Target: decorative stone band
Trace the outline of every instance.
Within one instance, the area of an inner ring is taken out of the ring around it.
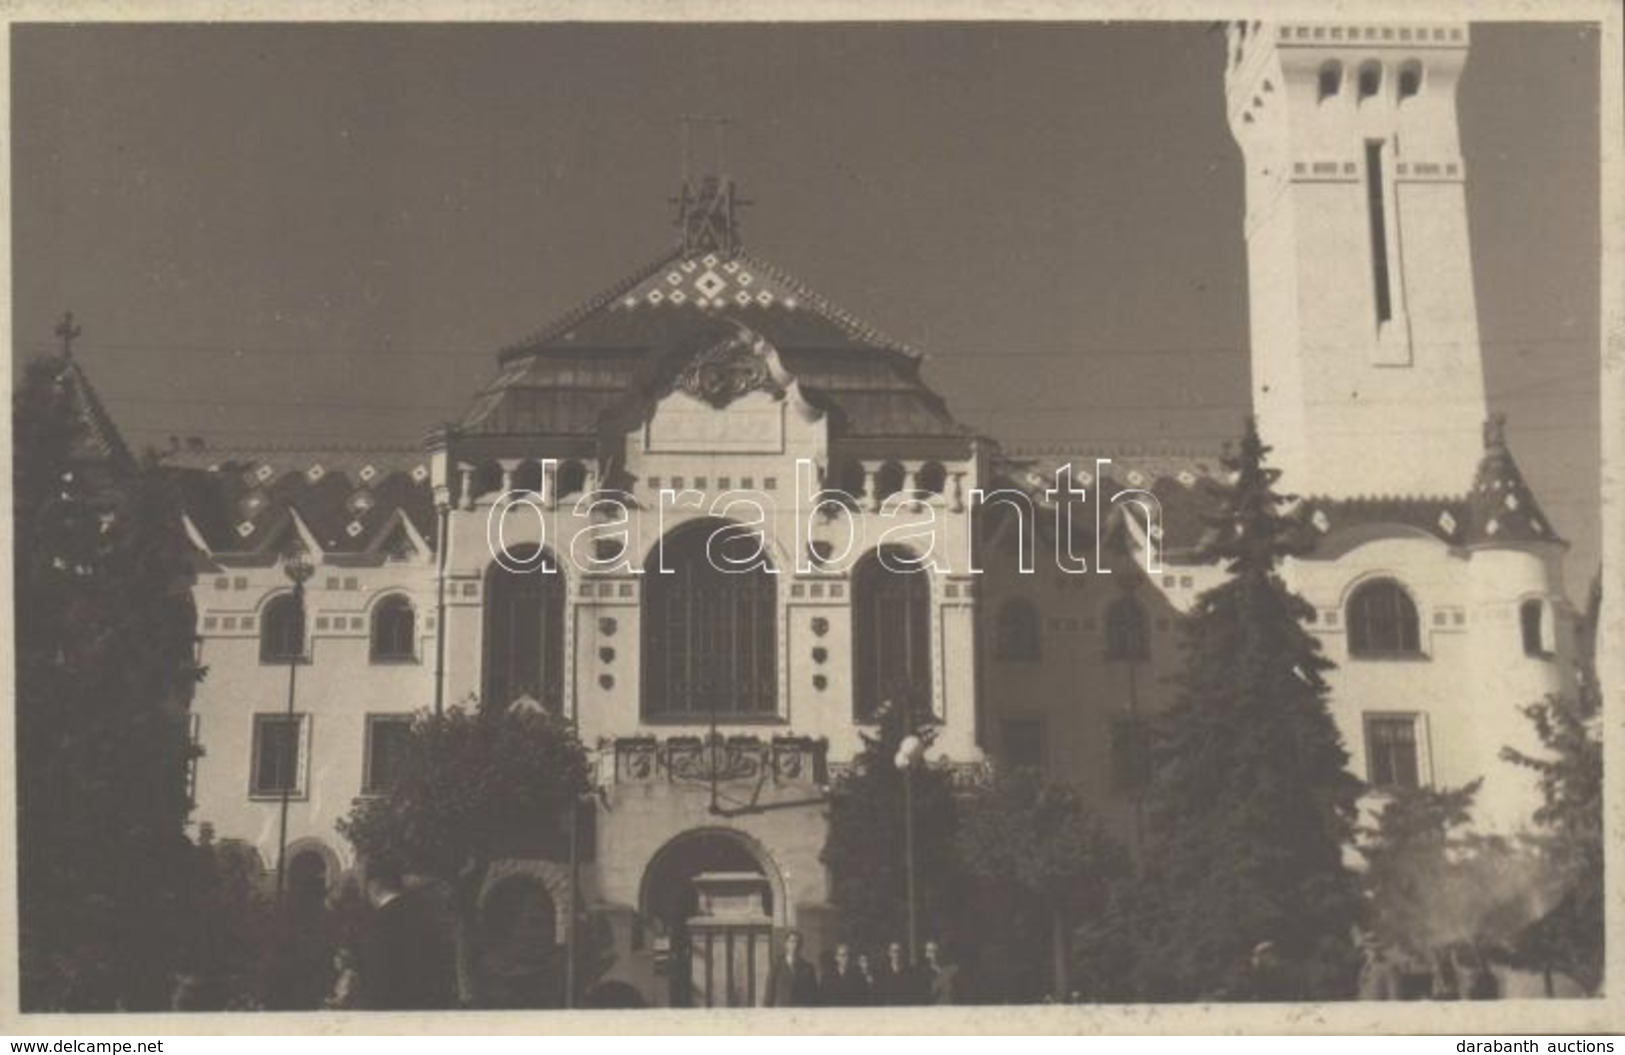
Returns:
[[[1282,46],[1324,46],[1336,43],[1401,47],[1464,47],[1467,40],[1466,31],[1461,25],[1445,26],[1345,25],[1312,24],[1308,25],[1283,25],[1278,28],[1278,44]]]
[[[770,782],[776,785],[827,785],[827,740],[799,737],[716,736],[712,737],[624,737],[605,740],[599,746],[613,757],[612,781],[617,784],[732,782]]]
[[[930,769],[948,772],[955,793],[968,793],[984,786],[992,779],[994,765],[989,761],[964,761],[938,760],[926,763]],[[833,762],[828,765],[830,785],[834,785],[856,770],[853,762]]]

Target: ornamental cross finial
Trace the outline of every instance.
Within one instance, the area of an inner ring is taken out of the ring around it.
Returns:
[[[671,201],[678,209],[677,226],[683,230],[683,249],[686,256],[715,253],[730,257],[739,248],[737,210],[752,203],[736,196],[734,182],[726,174],[725,152],[727,131],[734,121],[724,116],[686,115],[680,119],[682,127],[682,184],[679,196]],[[695,125],[708,125],[713,133],[711,165],[702,167],[702,173],[697,181],[692,174],[692,137]]]
[[[61,341],[63,359],[72,359],[72,342],[81,335],[82,331],[74,322],[74,317],[72,311],[66,311],[54,331]]]
[[[1483,437],[1485,448],[1489,450],[1496,449],[1504,449],[1506,445],[1505,430],[1507,418],[1505,412],[1495,412],[1485,421]]]

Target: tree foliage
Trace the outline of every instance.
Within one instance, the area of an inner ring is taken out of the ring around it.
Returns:
[[[360,800],[337,826],[365,861],[388,861],[406,872],[438,879],[449,886],[457,940],[459,986],[464,1003],[478,1003],[478,984],[473,966],[476,902],[494,860],[537,855],[556,856],[579,797],[589,789],[589,763],[572,725],[539,708],[452,707],[439,716],[423,711],[415,719],[404,747],[399,775],[383,795]]]
[[[1459,788],[1419,788],[1391,792],[1372,825],[1361,831],[1360,851],[1366,860],[1367,927],[1385,947],[1397,951],[1413,963],[1425,965],[1441,950],[1464,943],[1480,948],[1502,948],[1511,940],[1513,923],[1538,882],[1535,860],[1504,839],[1472,832],[1472,810],[1481,779]]]
[[[154,458],[134,468],[86,458],[83,425],[59,359],[30,363],[14,400],[14,479],[20,950],[23,1006],[33,1009],[150,1009],[166,1005],[180,885],[186,853],[186,708],[201,671],[195,666],[195,618],[187,586],[192,572],[173,494]]]
[[[1518,959],[1528,966],[1568,973],[1590,992],[1596,992],[1602,981],[1604,953],[1604,867],[1602,703],[1599,684],[1589,663],[1585,663],[1578,691],[1570,696],[1553,696],[1524,708],[1546,752],[1542,757],[1503,748],[1503,758],[1537,773],[1543,799],[1533,818],[1539,832],[1538,840],[1558,891],[1554,905],[1516,939]]]
[[[932,737],[929,710],[917,702],[912,709],[901,705],[883,708],[875,734],[862,733],[864,747],[830,792],[828,830],[821,860],[830,869],[831,895],[847,937],[853,941],[876,945],[905,938],[907,922],[904,777],[894,761],[900,745],[910,729],[928,744]],[[914,836],[918,919],[922,935],[940,935],[956,921],[955,902],[960,886],[954,843],[958,820],[950,773],[922,763],[913,772]]]
[[[1098,916],[1106,908],[1112,884],[1126,872],[1126,850],[1106,833],[1097,819],[1086,810],[1076,790],[1067,784],[1044,781],[1035,770],[1025,768],[998,773],[965,802],[955,846],[968,874],[985,886],[1004,908],[999,929],[1022,929],[1044,935],[1037,946],[1050,948],[1049,991],[1060,1001],[1071,994],[1071,935],[1078,922]],[[1013,917],[1020,915],[1039,925],[1021,927]],[[1033,999],[1041,993],[1031,991],[1019,994]]]
[[[1332,665],[1304,625],[1313,610],[1286,586],[1278,572],[1284,558],[1304,553],[1301,525],[1282,510],[1290,500],[1273,489],[1279,473],[1264,464],[1267,450],[1250,420],[1238,450],[1224,461],[1233,476],[1209,525],[1204,558],[1223,565],[1229,578],[1200,596],[1183,627],[1183,666],[1177,699],[1154,726],[1154,776],[1148,802],[1153,835],[1148,876],[1158,897],[1143,963],[1147,996],[1165,1000],[1226,992],[1234,970],[1258,942],[1269,940],[1296,968],[1305,996],[1330,997],[1344,993],[1353,956],[1350,934],[1359,912],[1358,883],[1341,858],[1353,834],[1360,783],[1347,772],[1348,757],[1327,705],[1326,673]]]

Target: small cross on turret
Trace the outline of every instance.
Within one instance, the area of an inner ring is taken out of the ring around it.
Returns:
[[[64,359],[72,359],[72,347],[74,340],[80,336],[82,331],[74,322],[74,317],[72,311],[65,311],[54,332],[60,338],[62,355]]]

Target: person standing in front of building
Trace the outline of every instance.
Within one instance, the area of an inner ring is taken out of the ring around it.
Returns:
[[[366,887],[372,911],[368,920],[360,976],[362,1006],[370,1010],[442,1009],[455,1006],[449,947],[442,939],[432,912],[419,894],[405,890],[400,868],[381,862],[369,866]]]
[[[767,979],[765,1007],[809,1007],[819,1004],[819,991],[818,982],[812,965],[801,956],[802,937],[798,931],[792,930],[786,934],[781,955],[774,960]]]
[[[905,1006],[920,1003],[923,995],[918,991],[917,975],[913,967],[905,959],[901,942],[893,941],[886,947],[886,957],[875,983],[875,1003],[890,1006]]]
[[[853,957],[849,943],[841,942],[835,948],[832,962],[820,985],[823,1005],[828,1006],[862,1006],[870,1002],[869,986]]]
[[[953,1004],[958,1002],[958,966],[945,959],[939,941],[931,940],[925,943],[924,950],[923,987],[926,1001],[933,1004]]]

